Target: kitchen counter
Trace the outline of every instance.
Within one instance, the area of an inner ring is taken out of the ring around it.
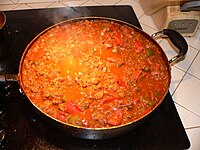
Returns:
[[[190,150],[196,150],[200,149],[200,145],[199,141],[200,135],[200,103],[199,99],[200,95],[200,66],[199,68],[200,60],[200,49],[199,45],[200,41],[200,29],[199,29],[194,37],[186,37],[186,42],[187,40],[189,46],[188,53],[184,60],[176,64],[172,68],[172,82],[169,90],[172,95],[175,105],[183,124],[191,143]],[[144,12],[138,0],[80,0],[78,1],[60,0],[2,0],[0,2],[0,10],[4,11],[5,10],[15,10],[28,9],[47,8],[51,8],[73,6],[91,6],[114,5],[131,5],[135,12],[144,31],[151,35],[157,31],[157,29],[151,17],[144,14]],[[173,57],[176,54],[174,50],[177,50],[172,46],[170,45],[166,39],[159,39],[157,40],[163,48],[167,55],[169,59]]]

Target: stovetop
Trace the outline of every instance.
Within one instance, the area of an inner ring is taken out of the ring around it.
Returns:
[[[0,128],[0,149],[16,150],[35,149],[45,150],[49,149],[52,150],[73,149],[71,150],[83,149],[122,150],[126,149],[130,150],[135,149],[186,149],[190,147],[190,143],[187,136],[171,96],[170,93],[167,94],[162,104],[152,116],[141,126],[129,133],[115,138],[104,140],[86,140],[68,136],[54,128],[38,116],[26,96],[19,92],[19,86],[17,82],[13,82],[5,85],[0,85],[0,117],[1,121]],[[51,25],[66,19],[85,16],[101,16],[119,19],[130,23],[140,28],[140,25],[132,7],[127,5],[128,6],[95,6],[87,7],[55,8],[28,10],[5,11],[7,18],[7,24],[5,29],[8,34],[6,42],[9,43],[7,49],[0,53],[0,71],[17,74],[21,56],[25,48],[28,44],[37,34]]]

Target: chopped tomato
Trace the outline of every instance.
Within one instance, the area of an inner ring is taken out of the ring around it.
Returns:
[[[109,98],[104,98],[103,100],[103,104],[116,100],[120,99],[116,97],[107,97]]]
[[[68,112],[70,114],[75,115],[80,113],[81,112],[81,108],[75,103],[73,102],[69,102],[66,107],[66,112]]]
[[[161,64],[157,63],[153,65],[152,68],[154,71],[159,71],[161,66],[159,65]]]
[[[133,100],[134,104],[138,104],[140,101],[140,99],[136,98]]]
[[[130,33],[126,33],[125,36],[129,38],[132,38],[132,35]]]
[[[66,123],[72,124],[81,128],[107,128],[116,125],[123,125],[132,122],[141,118],[142,112],[144,115],[156,107],[160,102],[168,89],[170,78],[169,69],[160,53],[160,48],[134,28],[129,27],[113,21],[94,19],[96,20],[87,20],[65,25],[60,28],[53,28],[41,35],[41,37],[30,46],[28,52],[25,56],[22,66],[22,82],[26,87],[24,92],[37,107],[54,118]]]
[[[162,90],[162,89],[161,85],[157,84],[156,83],[155,88],[157,92],[161,92]]]
[[[30,55],[31,55],[31,59],[36,60],[44,56],[45,55],[45,51],[43,49],[39,49],[35,48],[36,49],[33,49]]]
[[[109,95],[113,95],[114,93],[114,91],[109,89],[104,89],[104,94]]]
[[[127,83],[121,79],[119,78],[117,78],[117,82],[119,86],[126,87],[127,87]]]
[[[138,40],[136,40],[133,46],[134,46],[136,52],[140,52],[143,51],[144,48],[143,47],[140,41]]]
[[[113,38],[114,38],[114,41],[116,45],[120,45],[124,43],[122,37],[120,36],[123,36],[119,33],[116,33]]]
[[[111,35],[109,33],[105,33],[105,37],[108,39],[111,39]]]
[[[115,38],[115,42],[118,46],[119,45],[123,44],[123,40],[121,38],[115,37],[114,40]]]
[[[80,116],[82,122],[84,126],[89,127],[90,126],[90,122],[92,118],[91,112],[90,109],[86,109],[88,110],[84,110],[82,114]]]
[[[135,80],[136,81],[137,81],[139,77],[142,73],[142,70],[140,69],[138,69],[134,72],[133,77]]]
[[[150,99],[153,100],[155,99],[155,96],[152,89],[149,91],[150,97]]]
[[[123,116],[123,111],[119,109],[117,110],[116,110],[108,116],[107,117],[107,122],[112,125],[117,125],[121,124],[121,123]]]
[[[65,112],[60,110],[57,110],[57,114],[61,115],[65,115]]]
[[[152,65],[152,61],[148,58],[146,60],[147,64]]]

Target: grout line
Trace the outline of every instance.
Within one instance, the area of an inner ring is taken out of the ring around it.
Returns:
[[[72,5],[68,5],[64,2],[58,2],[61,4],[67,7],[80,7],[89,1],[91,0],[86,0],[88,1],[83,1],[83,3],[80,3],[82,4],[75,6],[77,5],[73,6],[74,5],[70,6]],[[76,2],[74,1],[68,1],[69,3],[72,2]],[[66,0],[66,2],[67,2],[67,1]]]
[[[197,79],[200,80],[200,78],[188,72],[188,71],[192,65],[196,58],[200,52],[198,52],[193,60],[186,71],[185,71],[182,69],[176,66],[172,66],[184,72],[184,74],[182,78],[174,90],[172,94],[171,92],[172,97],[173,95],[176,91],[185,77],[187,74],[188,74]]]
[[[159,30],[152,27],[141,22],[139,23],[150,28],[153,30],[155,30],[156,33],[157,31]],[[159,41],[159,43],[160,43],[160,42]]]
[[[200,49],[196,49],[198,48],[192,46],[188,44],[188,46],[192,48],[198,52],[200,51]],[[189,43],[188,41],[187,43]]]
[[[107,4],[102,4],[103,3],[97,2],[98,1],[92,0],[94,2],[103,6],[106,6]],[[112,4],[111,5],[113,5],[113,6],[119,3],[122,0],[119,0],[116,2]],[[110,4],[109,5],[110,5]]]
[[[93,2],[99,4],[103,6],[103,4],[95,1],[96,0],[92,0]]]
[[[112,5],[116,5],[120,2],[122,1],[120,0],[115,3]]]
[[[48,8],[55,4],[62,4],[63,6],[63,4],[57,1],[55,1],[51,3],[44,8]]]
[[[143,13],[139,18],[138,16],[138,20],[143,16],[145,15],[144,11]],[[145,25],[146,25],[146,24],[145,23]]]
[[[188,72],[194,62],[200,53],[200,52],[199,50],[194,58],[186,71],[187,73],[191,75],[200,80],[200,78],[196,77],[196,76],[191,74],[191,73]]]
[[[187,72],[184,71],[184,74],[180,81],[174,90],[171,94],[173,97],[173,95],[176,91],[180,85],[187,73]],[[174,67],[175,67],[175,66],[174,65]],[[177,67],[176,66],[176,68],[177,68]],[[178,67],[178,69],[179,69],[179,68]]]
[[[185,130],[196,129],[200,128],[200,126],[194,126],[196,127],[191,127],[185,128]]]
[[[198,51],[200,51],[200,49],[198,49],[188,44],[188,46]],[[187,41],[187,43],[188,43],[188,42]]]
[[[14,4],[14,7],[11,10],[19,10],[17,8],[19,8],[23,3],[20,4]],[[9,11],[10,11],[10,10]]]
[[[93,0],[88,0],[84,2],[79,6],[81,6],[87,3],[88,2],[93,1],[93,2],[102,6],[104,5]]]
[[[15,2],[14,2],[11,0],[10,0],[13,4],[17,4],[20,0],[18,0]]]
[[[186,73],[199,80],[200,80],[200,78],[188,72]]]
[[[196,116],[200,118],[200,115],[197,114],[187,108],[180,104],[174,101],[174,103],[175,103],[184,109],[188,111]]]
[[[31,8],[29,9],[36,9],[33,7],[28,5],[28,3],[22,3],[25,5],[29,7]]]
[[[49,4],[47,6],[40,8],[43,9],[47,8],[55,3],[56,2],[40,2],[38,3],[37,4],[42,3],[44,3]],[[36,3],[22,3],[32,8],[33,9],[39,9],[37,8],[36,8],[30,5],[32,4],[36,4]]]

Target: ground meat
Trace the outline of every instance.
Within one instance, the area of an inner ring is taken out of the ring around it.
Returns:
[[[136,120],[140,118],[154,108],[160,101],[166,93],[169,83],[169,71],[161,52],[160,47],[156,46],[152,41],[144,36],[136,29],[127,25],[120,24],[114,21],[98,20],[83,20],[67,24],[63,23],[58,26],[50,28],[31,44],[29,46],[22,65],[22,80],[24,92],[36,106],[46,113],[62,122],[79,126],[100,128],[105,127],[116,126]]]

